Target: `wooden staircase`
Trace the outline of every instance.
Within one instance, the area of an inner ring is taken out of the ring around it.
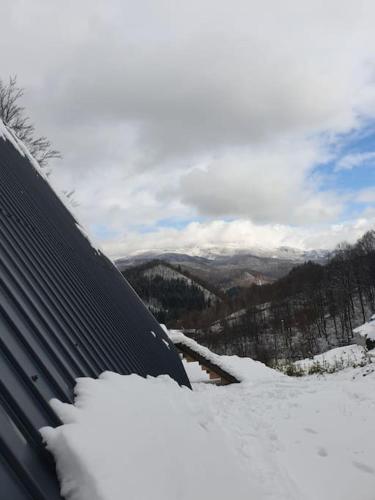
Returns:
[[[182,343],[175,343],[176,348],[184,360],[189,363],[194,362],[198,362],[202,370],[203,370],[208,374],[209,378],[208,383],[212,383],[216,385],[226,385],[240,382],[235,377],[200,354],[189,347]]]

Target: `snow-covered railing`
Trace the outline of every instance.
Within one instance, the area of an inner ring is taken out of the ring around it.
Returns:
[[[249,358],[242,358],[237,356],[219,355],[214,353],[191,338],[188,337],[178,330],[169,330],[163,325],[161,325],[178,350],[191,356],[194,360],[198,361],[204,366],[216,373],[229,383],[244,382],[253,382],[266,379],[283,377],[282,374],[268,367],[262,363]]]

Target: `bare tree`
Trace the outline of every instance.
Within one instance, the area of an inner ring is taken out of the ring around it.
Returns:
[[[24,94],[24,89],[18,86],[16,76],[11,76],[7,82],[0,79],[0,117],[4,124],[11,128],[17,137],[24,142],[32,156],[36,159],[41,167],[46,167],[51,159],[57,158],[61,158],[60,152],[52,148],[51,142],[44,136],[39,137],[35,135],[35,126],[30,122],[30,118],[25,113],[25,108],[20,105],[20,101]]]

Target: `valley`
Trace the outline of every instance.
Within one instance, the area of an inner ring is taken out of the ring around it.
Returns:
[[[191,254],[172,252],[146,252],[118,259],[114,262],[120,271],[158,260],[169,264],[180,269],[191,273],[215,287],[227,290],[236,287],[247,287],[254,284],[261,285],[270,283],[286,275],[293,267],[308,261],[320,263],[326,263],[330,253],[326,251],[312,251],[308,252],[286,247],[281,247],[271,250],[259,249],[230,251],[217,248],[208,252],[194,250],[196,254]]]
[[[280,253],[276,256],[256,256],[244,253],[213,258],[175,254],[160,255],[158,260],[150,260],[134,267],[139,261],[121,259],[122,272],[159,320],[171,328],[180,329],[211,349],[221,354],[233,354],[251,357],[273,366],[288,363],[321,353],[333,347],[343,346],[352,342],[354,328],[369,319],[375,308],[375,232],[369,231],[354,245],[342,245],[329,255],[323,255],[319,252],[309,253],[315,260],[304,261],[309,255],[284,251],[284,259]],[[263,277],[249,281],[235,281],[236,274],[256,276],[257,271]]]

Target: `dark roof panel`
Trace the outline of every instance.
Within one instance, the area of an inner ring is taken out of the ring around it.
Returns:
[[[142,376],[168,374],[180,384],[190,386],[177,352],[160,326],[130,286],[109,260],[99,251],[93,248],[74,218],[27,156],[0,123],[0,498],[24,499],[33,498],[52,500],[59,497],[53,466],[41,443],[38,428],[47,425],[58,425],[58,420],[47,403],[53,397],[72,402],[75,379],[82,376],[95,377],[107,369],[123,374],[137,373]]]

